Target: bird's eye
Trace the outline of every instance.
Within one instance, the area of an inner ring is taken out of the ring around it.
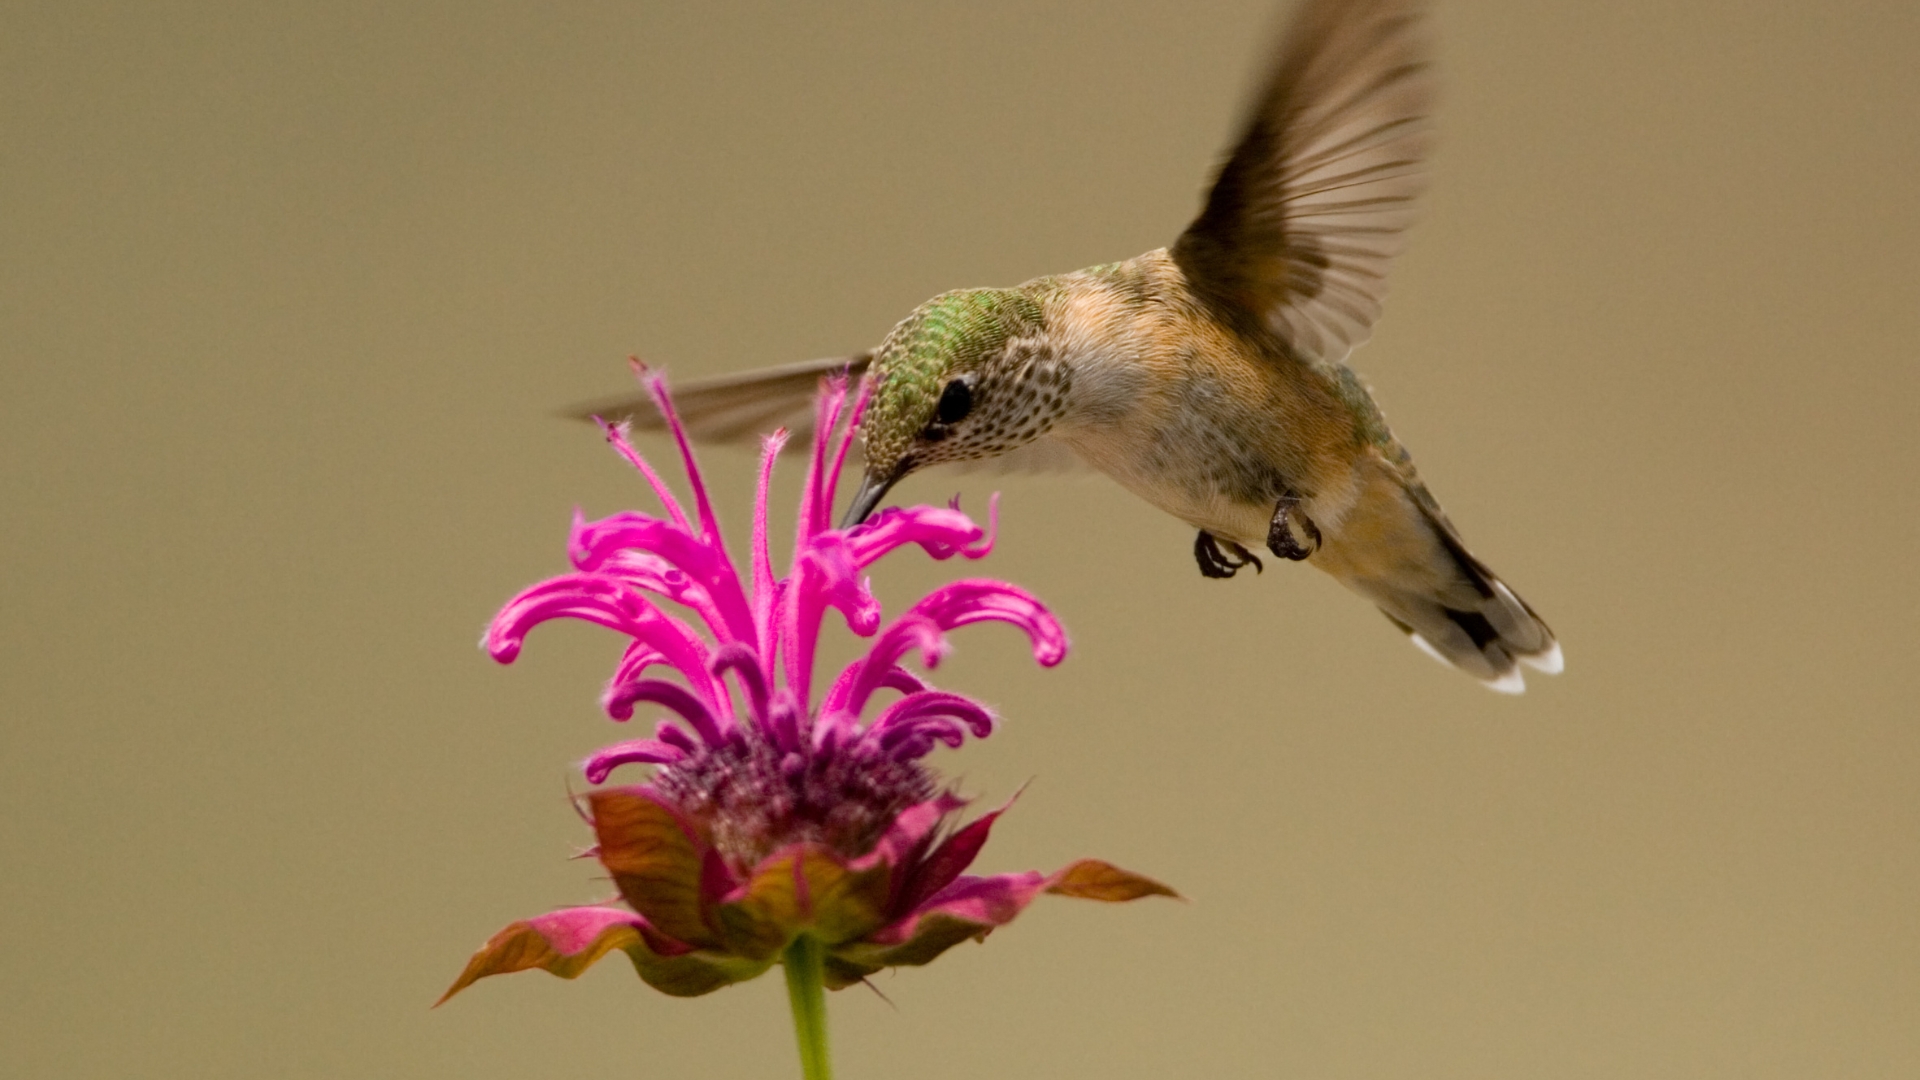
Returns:
[[[949,425],[957,423],[968,415],[973,405],[972,392],[967,380],[961,378],[952,380],[946,385],[936,408],[936,419],[939,423]]]

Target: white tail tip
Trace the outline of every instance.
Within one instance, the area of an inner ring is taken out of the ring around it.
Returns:
[[[1523,673],[1518,666],[1495,679],[1482,680],[1483,685],[1499,693],[1510,695],[1519,695],[1525,692],[1525,679]],[[1523,663],[1549,674],[1557,674],[1564,666],[1559,646],[1556,642],[1547,652],[1520,658]],[[1421,651],[1439,663],[1451,669],[1457,666],[1420,634],[1413,633],[1408,635],[1410,641]]]
[[[1545,652],[1520,656],[1516,658],[1522,663],[1546,674],[1555,675],[1562,673],[1564,669],[1564,659],[1561,647],[1558,642],[1554,642]]]
[[[1483,685],[1496,692],[1509,695],[1520,695],[1526,690],[1524,674],[1516,667],[1497,679],[1485,681]]]

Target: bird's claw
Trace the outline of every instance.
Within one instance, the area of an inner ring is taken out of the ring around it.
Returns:
[[[1322,537],[1316,525],[1299,509],[1300,497],[1290,492],[1279,497],[1270,525],[1266,546],[1276,555],[1294,561],[1305,560],[1319,549]],[[1311,547],[1304,547],[1295,539],[1292,524],[1297,524],[1311,543]]]
[[[1256,556],[1234,541],[1220,539],[1202,529],[1197,536],[1194,547],[1194,553],[1201,573],[1208,578],[1222,579],[1234,577],[1239,569],[1249,564],[1254,567],[1257,573],[1263,573],[1263,564]]]

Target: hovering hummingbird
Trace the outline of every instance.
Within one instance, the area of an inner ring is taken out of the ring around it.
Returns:
[[[1199,530],[1192,550],[1203,576],[1227,579],[1244,567],[1264,568],[1253,547],[1316,566],[1373,603],[1422,650],[1503,692],[1523,691],[1522,663],[1551,674],[1562,669],[1560,648],[1544,621],[1465,547],[1346,358],[1370,333],[1424,177],[1433,89],[1420,0],[1306,0],[1278,44],[1268,77],[1199,215],[1170,248],[1006,288],[969,288],[936,296],[909,314],[871,352],[680,385],[675,402],[696,438],[739,441],[779,425],[804,430],[820,376],[841,369],[870,381],[872,397],[860,427],[866,471],[842,527],[865,520],[894,483],[929,465],[972,462],[1025,471],[1077,459]],[[645,397],[584,406],[579,414],[659,423]]]

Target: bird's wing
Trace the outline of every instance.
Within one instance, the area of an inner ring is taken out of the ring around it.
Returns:
[[[1434,88],[1419,0],[1306,0],[1279,44],[1271,75],[1255,101],[1241,139],[1218,175],[1201,213],[1171,249],[1198,294],[1232,314],[1257,318],[1288,342],[1304,360],[1339,361],[1368,337],[1381,309],[1388,263],[1400,250],[1423,182]]]
[[[872,357],[868,352],[855,355],[808,361],[750,372],[670,384],[674,405],[691,437],[700,442],[747,442],[783,426],[792,434],[787,446],[804,449],[809,445],[814,424],[813,404],[821,378],[844,371],[855,380],[863,375]],[[564,410],[566,416],[579,419],[601,418],[609,422],[627,421],[640,430],[664,428],[664,421],[648,395],[639,394],[587,403]]]

